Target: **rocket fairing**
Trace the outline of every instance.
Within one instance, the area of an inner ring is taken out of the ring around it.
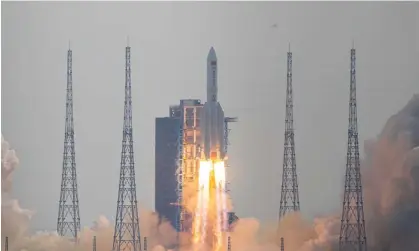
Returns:
[[[225,158],[224,141],[224,122],[225,124],[224,112],[218,100],[218,81],[217,76],[218,72],[217,63],[217,59],[215,51],[213,47],[211,47],[207,59],[207,99],[203,107],[201,118],[202,141],[201,144],[201,157],[206,160],[213,159],[223,160]]]

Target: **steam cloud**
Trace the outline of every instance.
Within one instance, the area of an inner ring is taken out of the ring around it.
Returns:
[[[19,162],[18,158],[16,156],[15,151],[10,149],[8,142],[6,142],[2,135],[1,140],[1,194],[2,198],[1,207],[2,207],[1,214],[1,233],[5,236],[9,236],[9,243],[13,245],[14,241],[20,238],[24,235],[32,214],[29,210],[23,210],[20,206],[17,200],[12,199],[9,194],[11,190],[12,186],[12,176],[13,172],[16,168]],[[4,245],[4,238],[2,238],[2,248]]]
[[[363,176],[365,200],[365,210],[367,222],[367,233],[372,251],[410,251],[419,250],[419,95],[415,95],[401,111],[391,117],[387,122],[379,137],[366,143],[366,157],[363,163]]]
[[[419,251],[419,95],[415,95],[403,109],[389,119],[381,132],[376,139],[365,141],[365,157],[361,163],[364,194],[364,207],[369,250],[376,251]],[[230,233],[233,251],[279,251],[277,244],[280,236],[285,237],[286,251],[337,251],[337,244],[340,227],[340,211],[329,217],[316,219],[312,222],[305,222],[298,213],[289,215],[283,219],[279,227],[279,234],[277,234],[277,225],[267,226],[262,229],[256,219],[240,219],[235,223],[234,231]],[[72,251],[76,249],[69,243],[54,233],[42,233],[28,237],[26,232],[29,225],[32,212],[21,208],[17,202],[10,197],[12,173],[19,163],[14,151],[10,149],[9,144],[2,138],[2,245],[4,245],[4,235],[9,237],[9,251]],[[159,223],[157,214],[140,209],[141,233],[148,238],[148,250],[155,251],[162,251],[176,243],[176,233],[168,222]],[[109,250],[112,245],[113,225],[102,215],[91,227],[82,230],[80,244],[76,250],[84,251],[91,250],[93,234],[97,236],[97,250]]]

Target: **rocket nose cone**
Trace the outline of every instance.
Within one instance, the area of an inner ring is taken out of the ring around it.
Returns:
[[[207,60],[210,61],[216,61],[217,59],[216,55],[215,50],[212,46],[208,54]]]

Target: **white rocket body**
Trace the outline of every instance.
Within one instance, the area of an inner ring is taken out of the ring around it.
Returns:
[[[214,48],[211,48],[207,58],[207,99],[203,107],[201,118],[201,134],[202,132],[201,155],[203,159],[210,160],[219,159],[223,160],[225,158],[224,145],[224,122],[225,124],[224,112],[218,101],[218,86],[217,75],[218,71],[217,66],[217,59]]]

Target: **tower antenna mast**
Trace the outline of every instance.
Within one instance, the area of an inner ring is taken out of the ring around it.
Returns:
[[[347,152],[347,159],[345,179],[344,196],[339,243],[339,251],[367,251],[367,240],[365,228],[363,205],[363,198],[361,178],[359,154],[357,119],[356,88],[356,78],[355,63],[356,57],[354,48],[351,48],[350,80],[349,118]]]
[[[67,57],[67,85],[66,108],[65,133],[64,140],[63,165],[62,170],[61,190],[60,195],[58,216],[57,225],[57,231],[60,236],[66,236],[74,239],[77,244],[78,237],[78,233],[80,230],[80,224],[79,205],[77,183],[76,164],[75,157],[74,134],[73,109],[72,73],[72,50],[68,48]]]
[[[290,50],[287,54],[287,79],[286,102],[286,114],[285,123],[284,144],[283,167],[282,179],[281,194],[279,216],[279,221],[289,212],[299,211],[300,209],[297,174],[296,169],[295,146],[294,136],[293,115],[293,102],[292,79],[292,53]]]
[[[124,115],[123,133],[121,159],[120,173],[119,188],[117,204],[116,220],[114,232],[113,245],[113,251],[141,251],[141,243],[136,193],[136,188],[134,162],[133,137],[132,118],[131,84],[131,74],[130,51],[131,47],[127,46],[126,51],[125,80],[125,92]]]

